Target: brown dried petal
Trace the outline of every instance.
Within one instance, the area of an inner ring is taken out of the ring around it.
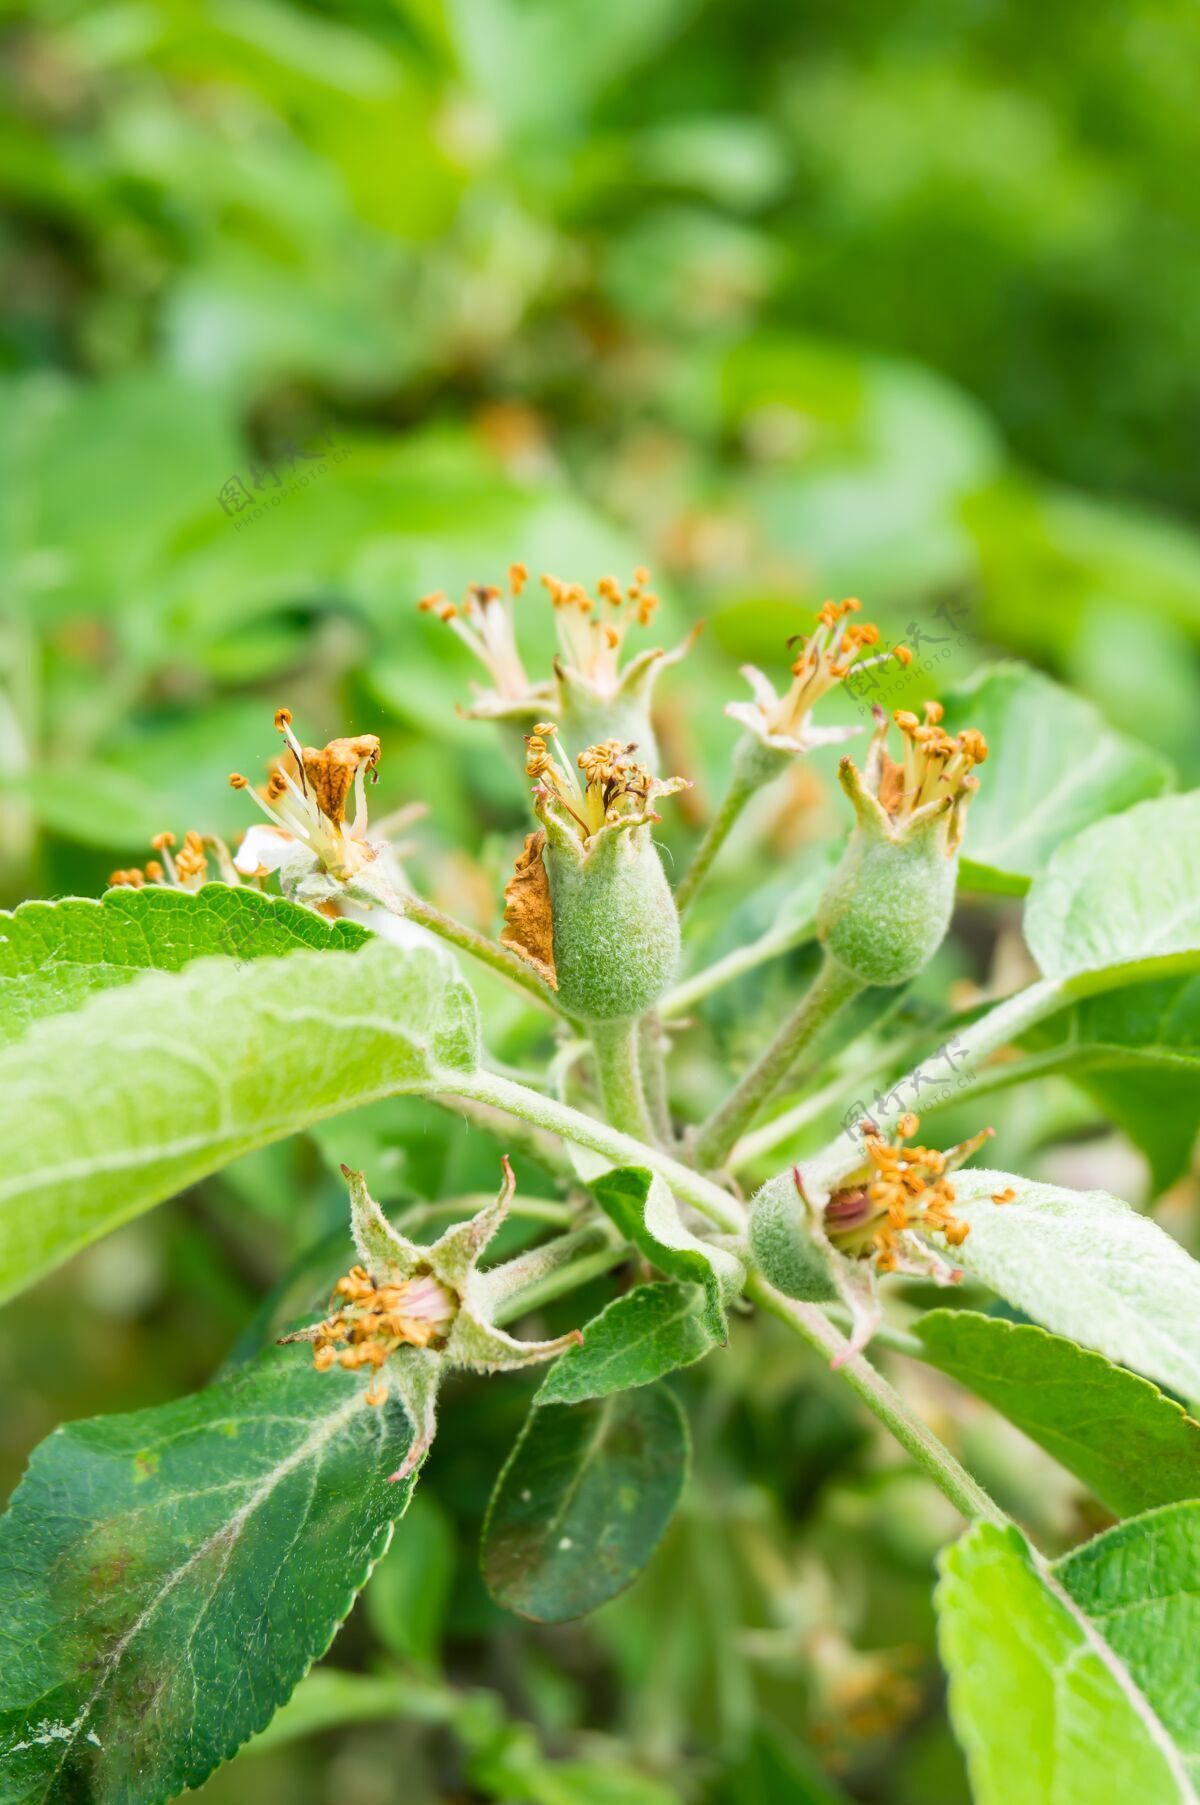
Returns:
[[[546,835],[542,829],[528,835],[505,890],[504,924],[500,937],[501,943],[527,961],[552,989],[557,989],[553,947],[553,918],[549,882],[542,856]]]
[[[379,739],[372,734],[359,737],[335,739],[322,749],[304,747],[304,772],[322,813],[337,826],[344,824],[346,803],[359,769],[364,766],[373,768],[378,764],[380,749]]]
[[[904,796],[904,777],[902,765],[897,763],[884,751],[882,761],[878,798],[883,808],[890,814],[894,816],[900,812]]]

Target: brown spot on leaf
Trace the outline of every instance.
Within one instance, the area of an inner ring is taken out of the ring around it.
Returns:
[[[528,835],[505,890],[504,924],[500,937],[501,942],[531,965],[552,989],[557,989],[553,947],[553,918],[549,882],[542,856],[546,836],[543,830]]]

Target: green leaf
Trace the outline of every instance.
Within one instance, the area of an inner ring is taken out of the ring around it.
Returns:
[[[984,732],[990,751],[978,794],[971,803],[962,873],[965,884],[989,890],[1024,891],[1063,841],[1092,823],[1168,788],[1171,769],[1156,753],[1112,729],[1091,703],[1026,665],[1008,663],[984,667],[945,697],[946,725],[952,733],[971,726]]]
[[[616,1168],[589,1182],[593,1195],[626,1239],[632,1241],[653,1264],[672,1277],[703,1286],[706,1296],[705,1324],[715,1341],[723,1344],[727,1337],[725,1310],[728,1298],[739,1293],[745,1277],[743,1264],[733,1253],[698,1238],[682,1222],[675,1198],[664,1180],[643,1167]]]
[[[1081,1480],[1118,1515],[1129,1515],[1178,1500],[1200,1497],[1200,1424],[1148,1381],[1045,1329],[970,1312],[941,1309],[927,1313],[913,1326],[927,1362],[960,1381],[1000,1412]]]
[[[269,1355],[231,1380],[163,1407],[67,1425],[40,1445],[0,1527],[0,1593],[5,1600],[0,1671],[0,1797],[27,1805],[85,1797],[96,1805],[154,1805],[196,1785],[266,1723],[332,1638],[407,1505],[412,1483],[388,1484],[412,1435],[401,1406],[365,1407],[362,1380],[340,1372],[321,1375],[291,1351]]]
[[[1017,1530],[979,1522],[942,1556],[937,1600],[941,1654],[950,1676],[950,1714],[966,1753],[975,1805],[1143,1805],[1196,1805],[1181,1755],[1135,1679],[1106,1643],[1097,1627],[1033,1555]]]
[[[1200,1118],[1200,1073],[1176,1072],[1166,1074],[1149,1070],[1116,1071],[1103,1069],[1071,1075],[1076,1083],[1099,1107],[1102,1116],[1124,1132],[1149,1160],[1153,1195],[1158,1196],[1190,1170]]]
[[[1200,948],[1200,790],[1141,803],[1123,813],[1094,824],[1060,847],[1030,889],[1023,926],[1028,944],[1042,972],[1048,977],[1075,977],[1128,963],[1144,967],[1147,976],[1188,967],[1187,955]]]
[[[21,1042],[0,1054],[0,1128],[6,1157],[0,1183],[0,1297],[10,1295],[84,1245],[232,1159],[323,1118],[387,1094],[435,1090],[448,1073],[472,1069],[478,1053],[478,1021],[473,996],[449,956],[434,948],[398,949],[375,940],[352,958],[306,951],[246,964],[229,959],[200,959],[178,973],[152,973],[87,1001],[80,1010],[35,1024]]]
[[[689,1441],[685,1417],[668,1389],[657,1387],[627,1391],[573,1406],[555,1403],[533,1408],[498,1480],[485,1523],[482,1555],[485,1580],[499,1604],[536,1622],[563,1622],[593,1610],[629,1585],[649,1560],[680,1498],[688,1467]]]
[[[955,1257],[971,1273],[1045,1327],[1091,1347],[1189,1397],[1200,1396],[1200,1266],[1158,1225],[1109,1195],[1035,1183],[1012,1174],[971,1168],[955,1175],[955,1213],[969,1224],[969,1232]],[[997,1205],[991,1198],[1009,1189],[1017,1193],[1011,1202]]]
[[[241,962],[280,955],[299,948],[353,950],[371,940],[369,932],[351,921],[330,922],[318,913],[255,890],[213,883],[192,894],[160,887],[111,889],[101,900],[70,898],[55,902],[28,901],[11,913],[0,913],[0,1045],[19,1039],[34,1021],[77,1008],[93,993],[125,984],[145,970],[176,971],[200,956],[226,954]]]
[[[1200,1505],[1192,1502],[1171,1505],[1120,1525],[1056,1562],[1055,1576],[1096,1627],[1141,1690],[1179,1750],[1193,1783],[1200,1783],[1200,1691],[1196,1684],[1196,1651],[1200,1644]]]
[[[1072,1071],[1081,1067],[1138,1068],[1162,1077],[1174,1073],[1200,1076],[1200,977],[1173,977],[1131,985],[1081,999],[1023,1036],[1024,1044],[1038,1051],[1061,1053],[1063,1070]]]
[[[569,1350],[555,1362],[537,1394],[537,1404],[559,1403],[572,1404],[652,1382],[675,1370],[700,1360],[718,1344],[704,1310],[704,1294],[697,1286],[669,1281],[641,1286],[612,1302],[587,1325],[583,1345]]]
[[[1150,1159],[1156,1194],[1168,1188],[1189,1166],[1200,1115],[1200,978],[1165,978],[1082,999],[1034,1029],[1023,1040],[1037,1055],[1036,1072],[1062,1071],[1078,1084]]]

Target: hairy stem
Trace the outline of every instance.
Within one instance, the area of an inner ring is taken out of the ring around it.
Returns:
[[[406,893],[384,904],[397,914],[422,926],[489,967],[531,997],[548,1011],[559,1017],[563,1014],[554,993],[525,961],[505,947],[444,913],[422,899]],[[384,900],[376,893],[372,893],[371,901]]]
[[[663,1148],[670,1148],[674,1141],[667,1086],[666,1057],[667,1038],[656,1013],[643,1017],[639,1025],[639,1055],[644,1095],[657,1142]]]
[[[478,1070],[471,1072],[445,1074],[445,1086],[441,1094],[452,1108],[457,1098],[504,1111],[522,1121],[598,1153],[615,1164],[645,1167],[661,1176],[674,1192],[724,1231],[735,1234],[745,1233],[745,1214],[741,1205],[729,1192],[666,1153],[562,1103],[499,1076]]]
[[[890,1384],[860,1353],[843,1360],[838,1373],[967,1520],[984,1519],[1005,1527],[1011,1520],[932,1432],[910,1409]],[[759,1275],[753,1275],[747,1286],[747,1295],[820,1353],[830,1358],[844,1354],[849,1343],[818,1307],[789,1300],[772,1287]]]
[[[598,1021],[588,1024],[604,1113],[611,1126],[651,1144],[658,1140],[648,1112],[642,1084],[638,1020],[634,1016],[612,1021]]]
[[[778,957],[813,939],[816,932],[815,913],[795,923],[776,925],[745,946],[736,949],[678,984],[665,995],[658,1006],[658,1014],[665,1019],[674,1019],[686,1013],[698,1003],[721,987],[771,959]]]
[[[737,1141],[785,1077],[797,1057],[817,1035],[863,988],[862,982],[827,956],[809,990],[770,1044],[714,1114],[699,1128],[695,1143],[696,1165],[711,1169],[721,1166]]]
[[[626,1242],[611,1242],[578,1255],[554,1270],[548,1272],[503,1302],[497,1309],[495,1319],[500,1327],[602,1276],[630,1258],[630,1248]]]
[[[715,859],[748,802],[761,785],[761,780],[756,781],[753,774],[740,771],[735,767],[734,775],[727,791],[675,893],[676,906],[682,919],[704,881]]]
[[[498,1142],[502,1150],[533,1159],[556,1178],[568,1183],[574,1179],[574,1173],[558,1141],[520,1120],[515,1120],[512,1113],[472,1099],[439,1093],[430,1100],[485,1132]]]

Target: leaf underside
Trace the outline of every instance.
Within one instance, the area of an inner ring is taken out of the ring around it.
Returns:
[[[6,1157],[0,1183],[0,1298],[12,1294],[89,1242],[236,1157],[324,1118],[385,1095],[435,1088],[442,1073],[473,1068],[478,1052],[478,1022],[473,996],[449,956],[429,947],[398,949],[375,940],[352,957],[305,951],[246,964],[229,959],[200,959],[178,973],[149,973],[122,987],[93,997],[78,1011],[34,1025],[21,1042],[0,1054],[0,1128]]]

